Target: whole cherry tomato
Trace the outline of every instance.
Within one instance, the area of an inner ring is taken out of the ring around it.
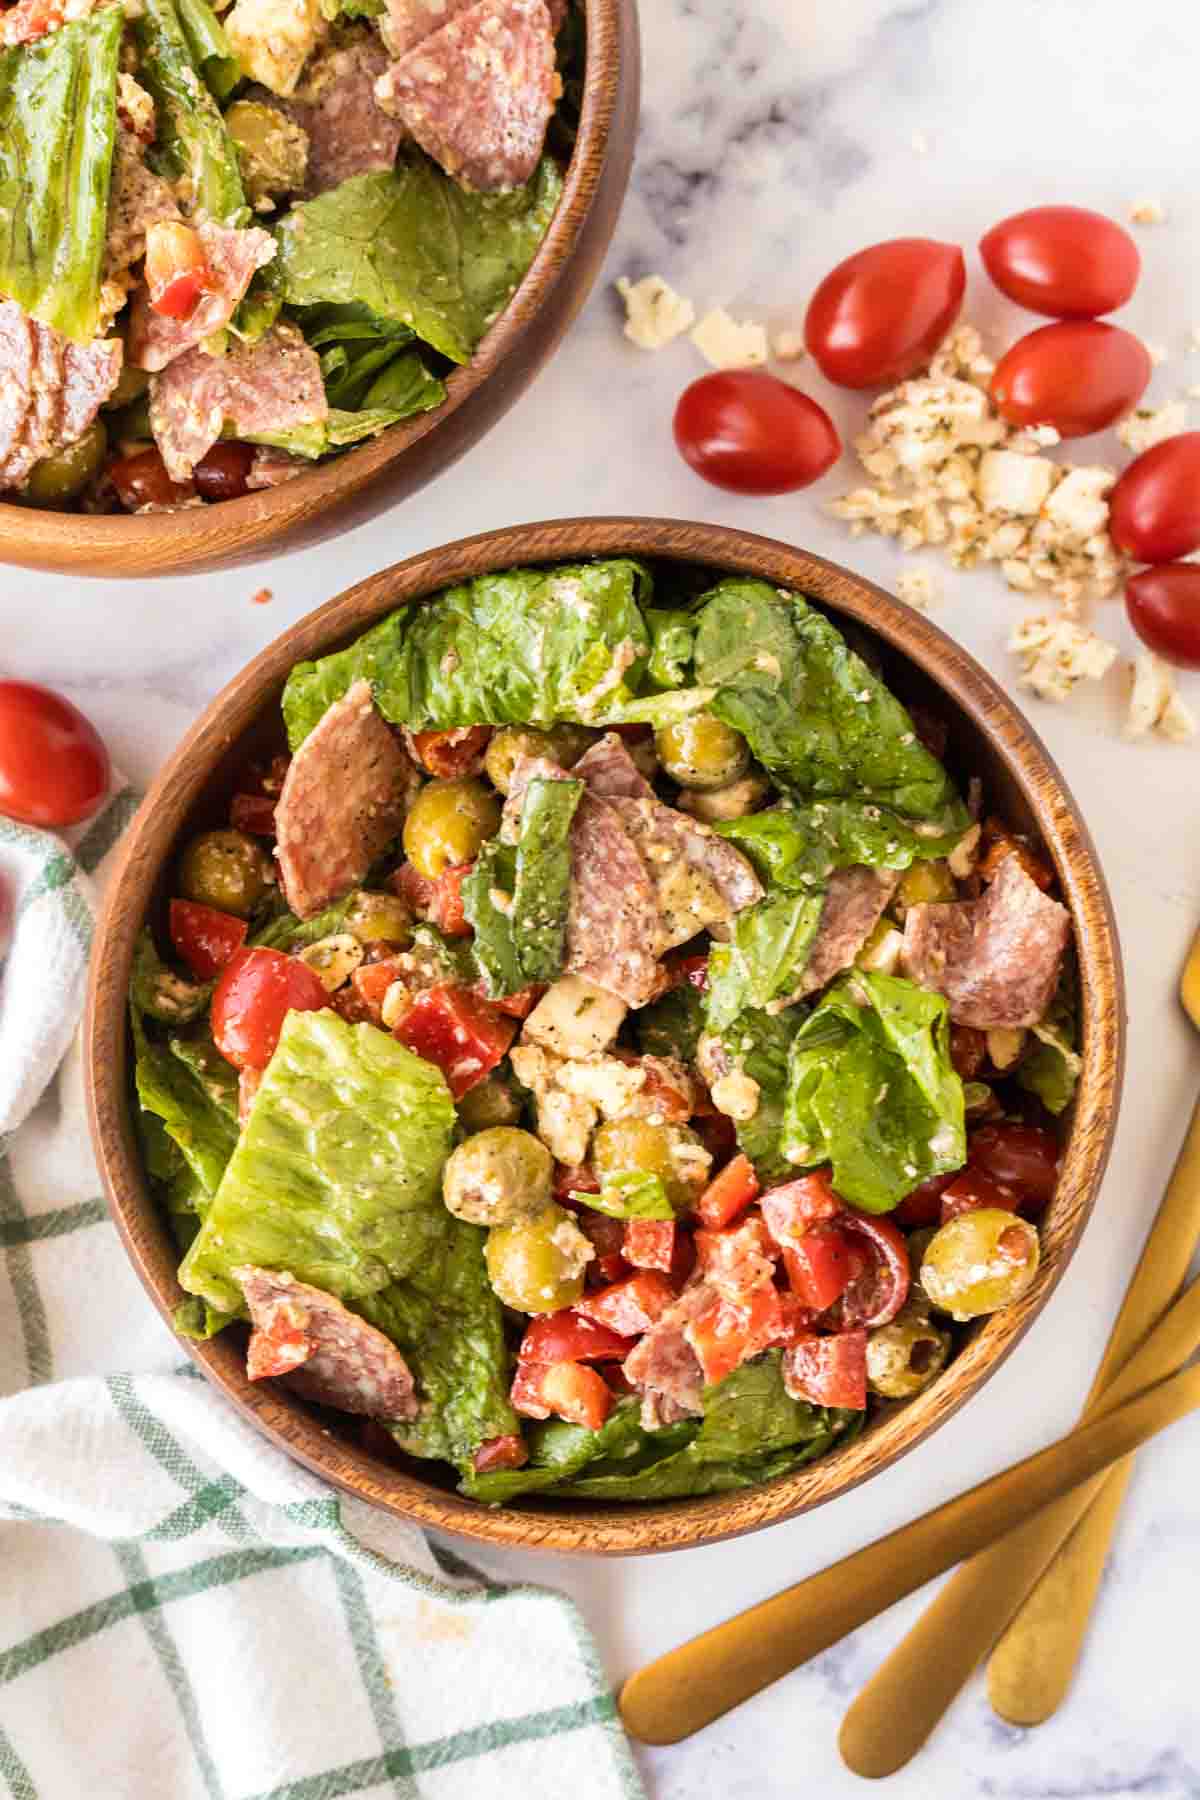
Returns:
[[[1187,669],[1200,669],[1200,564],[1189,562],[1160,564],[1140,571],[1127,582],[1125,594],[1127,612],[1132,626],[1144,643],[1167,661]]]
[[[1052,1198],[1057,1180],[1059,1149],[1058,1141],[1050,1131],[1036,1126],[1003,1122],[983,1126],[971,1134],[968,1144],[968,1164],[972,1168],[981,1170],[1003,1186],[1021,1191],[1024,1196],[1024,1211],[1037,1211]]]
[[[1131,410],[1145,390],[1153,368],[1149,355],[1142,342],[1121,328],[1092,320],[1075,320],[1041,327],[1022,338],[1003,355],[993,374],[990,386],[992,398],[1004,419],[1018,427],[1050,425],[1064,438],[1084,436],[1107,428]]]
[[[1136,561],[1153,563],[1170,562],[1200,547],[1200,431],[1191,431],[1168,439],[1143,452],[1122,474],[1110,496],[1109,531],[1116,545]]]
[[[111,772],[108,754],[94,726],[68,700],[46,688],[18,681],[0,681],[0,814],[39,827],[62,827],[80,822],[95,810],[107,791]]]
[[[330,1005],[330,996],[312,969],[297,959],[273,949],[258,947],[241,950],[227,963],[214,991],[211,1010],[212,1036],[219,1052],[238,1069],[264,1069],[273,1057],[288,1011],[318,1010]]]
[[[805,345],[828,380],[851,389],[885,385],[905,379],[925,363],[951,327],[959,311],[965,287],[965,264],[960,247],[924,238],[901,238],[874,245],[842,261],[819,285],[810,302],[805,321]]]
[[[815,401],[761,370],[716,371],[693,382],[681,395],[674,416],[674,438],[683,457],[698,474],[716,486],[738,493],[768,495],[790,492],[809,485],[830,468],[842,452],[839,436],[827,413]]]
[[[1063,319],[1088,319],[1117,309],[1132,296],[1140,271],[1140,254],[1130,234],[1109,218],[1087,209],[1062,205],[1032,208],[997,223],[980,241],[980,253],[990,279],[1006,296],[1032,311]]]

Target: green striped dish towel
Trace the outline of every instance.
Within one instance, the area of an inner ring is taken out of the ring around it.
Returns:
[[[333,1492],[259,1438],[196,1372],[141,1290],[107,1216],[85,1129],[80,1051],[75,1041],[44,1096],[20,1127],[0,1135],[0,1741],[0,1793],[27,1800],[324,1800],[350,1794],[366,1800],[640,1800],[642,1791],[590,1638],[570,1602],[549,1590],[491,1583],[411,1527]],[[33,845],[22,839],[17,936],[0,978],[3,996],[55,989],[52,966],[37,961],[50,941],[85,954],[92,920],[88,869],[127,812],[122,806],[71,848],[47,838],[38,868]],[[58,986],[60,1037],[71,1037],[78,1007],[79,979]],[[59,904],[67,924],[56,935],[31,929],[36,907]],[[12,837],[0,843],[0,867],[12,874]]]

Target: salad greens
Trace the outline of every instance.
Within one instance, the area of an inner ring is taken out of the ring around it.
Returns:
[[[738,1146],[750,1158],[761,1180],[781,1180],[794,1173],[781,1148],[790,1048],[804,1016],[799,1008],[795,1007],[774,1014],[759,1010],[747,1010],[722,1031],[713,1034],[728,1056],[759,1086],[758,1108],[750,1119],[736,1122]]]
[[[569,832],[583,789],[582,781],[531,779],[525,791],[517,849],[511,921],[521,969],[527,983],[551,982],[561,973],[564,955],[571,865]]]
[[[63,26],[40,41],[0,51],[0,292],[41,322],[85,344],[95,337],[100,321],[100,293],[107,233],[107,212],[116,133],[116,86],[123,15],[119,6]]]
[[[178,18],[186,40],[193,65],[201,75],[210,92],[219,103],[226,101],[242,79],[243,72],[222,25],[207,0],[178,0]]]
[[[1065,960],[1057,992],[1046,1018],[1031,1029],[1035,1044],[1018,1066],[1016,1078],[1021,1086],[1038,1097],[1053,1115],[1064,1112],[1073,1099],[1082,1065],[1079,1053],[1079,1026],[1078,970],[1073,957]]]
[[[942,832],[906,818],[889,808],[856,798],[832,798],[800,803],[785,800],[763,811],[714,826],[717,831],[747,855],[761,876],[777,887],[792,892],[822,885],[835,870],[857,865],[901,871],[918,861],[941,857],[954,847],[965,827]]]
[[[748,1008],[762,1008],[793,993],[807,961],[821,918],[824,900],[823,889],[804,892],[772,894],[738,914],[729,944],[714,944],[709,957],[709,986],[706,1001],[706,1024],[719,1033]]]
[[[641,1053],[663,1057],[676,1057],[685,1062],[693,1062],[704,1025],[704,1004],[700,991],[686,982],[636,1013],[634,1027]]]
[[[961,1167],[966,1158],[963,1090],[950,1058],[948,1008],[943,998],[902,978],[857,970],[834,984],[802,1023],[790,1047],[782,1137],[783,1155],[797,1169],[831,1163],[833,1186],[846,1199],[870,1213],[886,1212],[927,1177]]]
[[[196,212],[228,227],[245,224],[250,216],[242,185],[236,151],[212,92],[198,81],[193,44],[203,50],[206,42],[219,67],[228,48],[209,33],[205,40],[201,12],[192,5],[185,14],[175,0],[143,0],[132,26],[139,53],[139,79],[155,100],[159,134],[147,160],[166,180],[182,183]]]
[[[582,1191],[572,1192],[572,1199],[608,1216],[620,1219],[672,1220],[675,1215],[661,1176],[641,1170],[627,1170],[608,1175],[602,1190],[597,1193]]]
[[[176,1148],[195,1181],[183,1185],[187,1205],[180,1200],[180,1189],[175,1189],[175,1210],[203,1211],[219,1187],[238,1140],[236,1098],[231,1112],[225,1094],[218,1093],[211,1079],[194,1064],[191,1045],[180,1055],[178,1038],[165,1044],[149,1039],[137,1004],[131,1008],[135,1056],[135,1087],[139,1103],[146,1118],[142,1144],[149,1147],[150,1172],[173,1181],[180,1172],[179,1164],[165,1150],[168,1143]]]

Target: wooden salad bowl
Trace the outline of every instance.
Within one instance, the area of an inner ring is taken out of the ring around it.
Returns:
[[[951,766],[982,778],[989,806],[1037,840],[1053,861],[1074,923],[1081,972],[1083,1069],[1074,1106],[1064,1125],[1064,1149],[1058,1190],[1043,1222],[1043,1259],[1035,1284],[1022,1300],[976,1326],[944,1374],[919,1398],[875,1417],[858,1439],[811,1465],[745,1491],[662,1503],[610,1505],[534,1499],[491,1510],[454,1493],[449,1475],[425,1463],[384,1461],[275,1382],[250,1384],[244,1370],[245,1332],[235,1327],[210,1342],[184,1345],[203,1371],[270,1440],[339,1488],[423,1525],[501,1545],[595,1554],[654,1552],[691,1546],[747,1532],[825,1503],[887,1467],[923,1440],[972,1396],[1023,1336],[1063,1274],[1094,1202],[1113,1136],[1123,1063],[1124,1019],[1120,956],[1112,911],[1090,838],[1060,774],[1036,735],[993,679],[939,628],[856,574],[784,543],[719,526],[645,519],[594,517],[493,531],[418,555],[358,584],[285,632],[223,690],[185,737],[153,785],[126,837],[96,939],[85,1028],[89,1111],[95,1149],[117,1225],[138,1273],[165,1319],[184,1297],[176,1279],[177,1252],[143,1173],[132,1121],[126,1005],[132,954],[139,929],[166,897],[166,879],[179,838],[223,819],[233,782],[247,755],[280,738],[278,702],[291,666],[342,647],[391,610],[488,571],[523,564],[622,554],[667,558],[760,577],[814,597],[843,626],[872,637],[887,655],[887,679],[906,698],[934,703],[949,725]]]
[[[445,402],[278,486],[229,501],[164,515],[87,515],[0,503],[0,563],[106,577],[162,575],[235,564],[263,556],[287,537],[289,550],[318,542],[413,494],[474,446],[526,390],[581,309],[603,262],[617,222],[632,164],[640,100],[640,58],[636,0],[585,0],[587,36],[586,85],[579,130],[559,206],[524,280],[469,364],[449,374]]]

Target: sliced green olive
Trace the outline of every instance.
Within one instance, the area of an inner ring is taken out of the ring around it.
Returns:
[[[1040,1261],[1040,1245],[1036,1227],[1014,1214],[1000,1208],[982,1208],[958,1214],[940,1227],[926,1249],[921,1265],[920,1284],[934,1307],[964,1321],[998,1311],[1020,1299],[1033,1283]]]
[[[657,731],[655,741],[658,758],[665,772],[683,787],[694,790],[709,791],[727,787],[741,777],[749,767],[750,753],[745,740],[740,733],[711,714],[699,712]]]
[[[510,1225],[537,1219],[550,1204],[554,1161],[541,1141],[528,1131],[502,1125],[480,1131],[455,1148],[447,1161],[443,1175],[443,1199],[450,1213],[471,1223],[492,1226]]]
[[[949,1356],[952,1341],[949,1333],[933,1324],[925,1296],[918,1292],[912,1294],[894,1320],[869,1332],[866,1349],[868,1384],[873,1392],[890,1399],[908,1399],[921,1392],[941,1371]]]
[[[583,1292],[585,1267],[593,1254],[592,1245],[563,1207],[552,1204],[536,1219],[492,1228],[485,1244],[486,1265],[493,1290],[505,1305],[530,1314],[553,1312],[574,1304]]]
[[[202,833],[191,841],[184,850],[179,869],[179,888],[183,897],[244,918],[250,915],[273,881],[273,866],[270,858],[254,837],[233,828]]]
[[[43,459],[34,466],[20,495],[23,502],[31,506],[52,509],[62,508],[74,501],[99,473],[107,450],[107,431],[103,421],[97,418],[75,442]]]
[[[489,779],[500,792],[508,795],[514,765],[523,757],[543,757],[568,769],[582,755],[596,734],[585,727],[563,724],[544,730],[523,726],[505,727],[494,733],[488,745],[484,765]]]
[[[472,777],[430,781],[420,790],[405,821],[403,836],[404,853],[421,874],[432,880],[448,869],[474,860],[482,846],[499,828],[501,807],[495,795],[482,782]]]
[[[234,143],[244,187],[251,205],[302,188],[306,178],[309,143],[307,132],[275,107],[259,101],[237,100],[224,114],[225,125]]]
[[[344,915],[343,926],[363,945],[382,942],[404,948],[412,941],[413,915],[408,905],[398,894],[369,890],[358,890]]]
[[[477,1082],[457,1103],[456,1108],[459,1121],[464,1130],[470,1133],[482,1132],[494,1127],[515,1125],[520,1118],[522,1109],[521,1101],[511,1084],[501,1075],[494,1073]]]

